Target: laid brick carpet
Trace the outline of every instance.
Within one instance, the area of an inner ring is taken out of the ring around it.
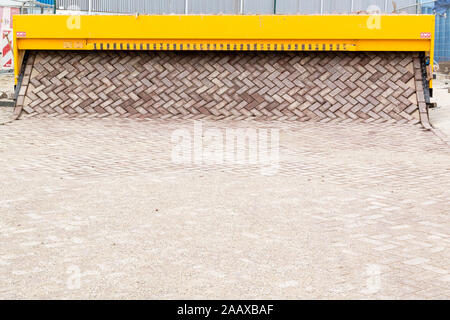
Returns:
[[[190,119],[195,118],[226,119],[245,119],[314,121],[348,121],[418,123],[428,121],[424,98],[420,60],[418,53],[271,52],[197,52],[79,51],[36,51],[30,53],[16,108],[16,115],[27,116],[40,115],[107,116]]]

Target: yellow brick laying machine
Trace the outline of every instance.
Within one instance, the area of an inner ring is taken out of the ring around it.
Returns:
[[[345,121],[420,123],[426,128],[430,128],[427,109],[432,85],[430,68],[433,64],[434,30],[434,16],[426,15],[187,15],[74,16],[18,15],[13,18],[16,91],[16,117],[67,115],[75,117],[102,117],[109,116],[138,118],[191,119],[207,118],[218,119],[233,119]]]

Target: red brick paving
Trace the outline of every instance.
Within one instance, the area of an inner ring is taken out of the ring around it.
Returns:
[[[37,298],[293,298],[431,298],[450,299],[450,233],[449,207],[450,191],[450,147],[431,132],[409,125],[288,123],[284,122],[203,122],[204,128],[278,128],[280,132],[280,166],[277,175],[262,176],[258,166],[238,165],[210,166],[178,165],[171,162],[171,133],[176,129],[193,130],[193,121],[32,118],[0,126],[0,164],[2,196],[0,200],[0,296],[4,298],[20,297]],[[80,289],[68,287],[73,266],[83,274]]]

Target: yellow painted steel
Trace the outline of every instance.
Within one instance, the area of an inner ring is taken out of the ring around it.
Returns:
[[[24,50],[250,50],[295,51],[425,51],[432,59],[434,39],[434,16],[430,15],[255,15],[143,15],[120,16],[108,15],[103,16],[21,15],[13,16],[14,38],[15,71],[17,80]]]

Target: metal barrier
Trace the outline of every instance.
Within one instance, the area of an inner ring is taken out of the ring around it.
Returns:
[[[445,14],[437,14],[436,17],[435,43],[435,59],[438,63],[441,62],[446,62],[450,61],[450,7]],[[434,8],[430,6],[422,6],[422,10],[421,10],[423,14],[434,14]]]

